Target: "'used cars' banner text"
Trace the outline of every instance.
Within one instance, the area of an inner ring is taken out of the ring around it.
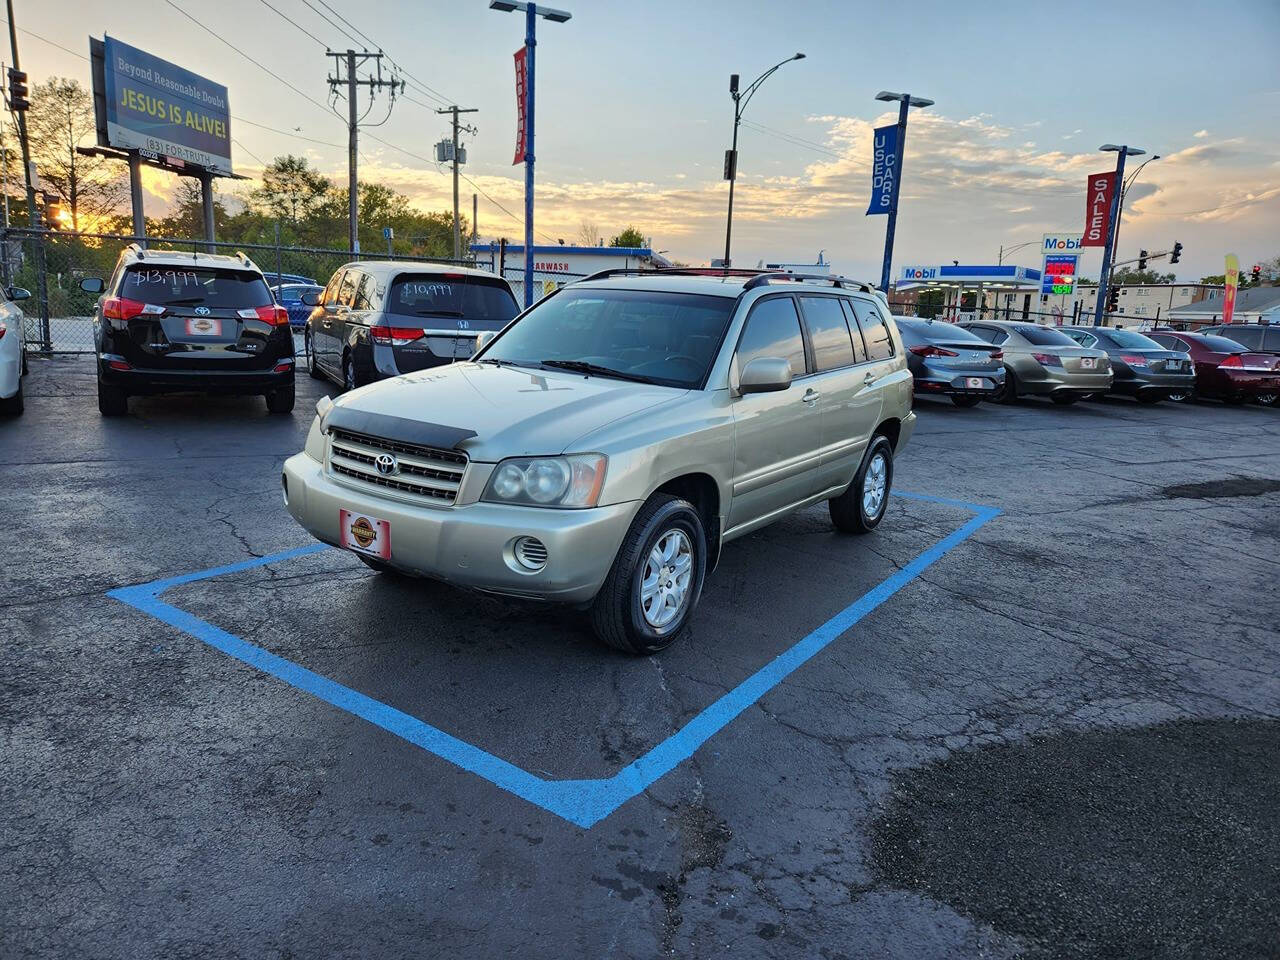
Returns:
[[[898,128],[896,124],[875,129],[873,139],[873,164],[871,200],[865,215],[888,214],[892,204],[893,186],[898,174]]]

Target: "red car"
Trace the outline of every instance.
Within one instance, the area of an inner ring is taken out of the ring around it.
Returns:
[[[1250,352],[1238,342],[1213,334],[1185,332],[1168,329],[1157,329],[1144,334],[1167,348],[1189,354],[1194,364],[1196,375],[1195,396],[1221,399],[1230,404],[1240,404],[1250,400],[1265,400],[1280,391],[1280,355]]]

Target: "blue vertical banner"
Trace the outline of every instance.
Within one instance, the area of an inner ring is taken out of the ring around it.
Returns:
[[[871,196],[866,215],[889,214],[892,205],[893,188],[899,172],[898,139],[898,126],[894,124],[875,129],[873,139],[873,159]]]

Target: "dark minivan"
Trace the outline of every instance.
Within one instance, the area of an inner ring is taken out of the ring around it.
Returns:
[[[110,279],[86,278],[79,284],[86,292],[103,294],[96,303],[94,321],[99,408],[103,416],[125,415],[129,396],[185,392],[263,395],[271,413],[290,413],[294,404],[294,346],[285,308],[277,304],[260,270],[243,253],[235,256],[146,250],[133,243],[122,252]]]
[[[348,390],[375,381],[468,358],[475,352],[477,334],[499,331],[520,312],[509,284],[500,277],[482,270],[425,263],[373,261],[347,264],[332,276],[321,295],[304,297],[304,302],[314,304],[305,330],[308,369],[313,378],[329,377]]]

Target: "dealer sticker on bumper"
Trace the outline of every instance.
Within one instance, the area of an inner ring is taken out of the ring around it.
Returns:
[[[341,546],[353,551],[386,560],[390,560],[390,537],[389,522],[387,521],[340,509]]]

